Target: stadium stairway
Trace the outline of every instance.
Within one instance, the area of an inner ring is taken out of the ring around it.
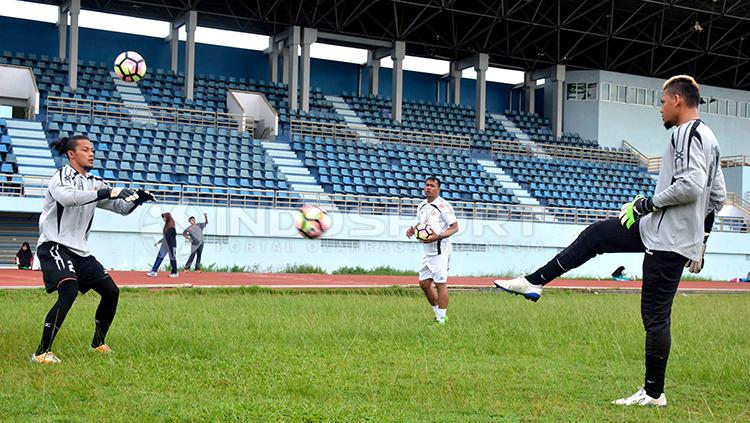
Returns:
[[[337,210],[336,206],[315,178],[294,153],[288,143],[282,142],[263,141],[262,145],[269,157],[277,168],[280,174],[284,175],[289,186],[293,191],[302,193],[303,198],[314,202],[317,201],[320,206],[330,210]]]
[[[35,121],[15,119],[9,120],[6,119],[7,129],[7,133],[11,140],[11,144],[17,163],[18,173],[23,176],[51,176],[56,170],[55,163],[50,151],[45,133],[40,122]]]
[[[491,175],[506,189],[511,190],[521,203],[521,204],[539,206],[540,204],[536,199],[532,197],[530,193],[524,189],[500,168],[497,167],[494,161],[478,159],[480,160],[476,160],[484,169],[487,173]]]
[[[494,119],[501,122],[505,129],[509,132],[515,135],[519,141],[531,141],[528,135],[521,129],[511,120],[504,115],[500,114],[493,113],[489,115]]]
[[[134,120],[142,122],[155,124],[156,122],[148,108],[148,104],[138,84],[134,82],[128,82],[121,80],[114,72],[110,72],[112,77],[117,91],[120,95],[123,103],[128,109]]]
[[[367,142],[366,136],[367,127],[353,109],[348,105],[344,99],[338,96],[330,95],[326,95],[325,99],[331,102],[336,113],[343,117],[348,127],[357,132],[360,136],[360,141]]]
[[[262,145],[278,169],[280,173],[284,174],[289,185],[293,191],[320,193],[324,192],[323,188],[316,181],[309,171],[297,157],[288,144],[283,142],[277,142],[263,141]]]

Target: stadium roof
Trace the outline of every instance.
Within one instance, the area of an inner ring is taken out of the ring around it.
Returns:
[[[383,40],[401,40],[406,42],[408,55],[445,59],[460,59],[477,52],[489,53],[491,65],[526,70],[540,69],[555,64],[564,64],[570,69],[602,69],[664,78],[678,73],[694,74],[700,83],[750,90],[750,0],[462,0],[184,0],[81,0],[82,9],[137,17],[171,21],[188,10],[197,10],[199,26],[272,35],[292,25],[315,28],[324,31]],[[38,2],[57,5],[63,2],[52,0]]]

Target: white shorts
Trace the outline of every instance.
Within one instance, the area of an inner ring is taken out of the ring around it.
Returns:
[[[421,281],[429,279],[432,279],[434,283],[446,283],[447,281],[449,266],[450,254],[439,254],[441,255],[424,256],[421,267],[419,271],[419,280]]]

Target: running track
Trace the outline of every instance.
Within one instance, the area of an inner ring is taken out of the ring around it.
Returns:
[[[169,278],[167,273],[163,272],[154,278],[146,277],[145,272],[129,271],[112,271],[111,275],[119,286],[128,287],[154,288],[207,287],[226,287],[255,286],[275,288],[366,288],[390,286],[417,287],[416,276],[331,275],[309,274],[221,273],[181,273],[178,279]],[[640,290],[640,281],[622,282],[607,280],[557,280],[546,286],[561,289],[602,290]],[[43,288],[41,271],[23,271],[12,269],[0,269],[0,289],[19,288]],[[739,292],[750,293],[750,283],[683,281],[680,285],[680,290],[686,291]],[[481,277],[450,277],[449,287],[471,289],[492,287],[493,278]]]

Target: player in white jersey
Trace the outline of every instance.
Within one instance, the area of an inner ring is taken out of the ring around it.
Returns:
[[[431,176],[425,180],[424,191],[426,199],[419,204],[417,214],[417,224],[428,224],[434,232],[426,240],[422,241],[424,245],[424,256],[419,273],[419,283],[435,313],[435,321],[440,324],[445,324],[448,304],[447,279],[452,248],[450,237],[458,231],[458,224],[453,209],[447,201],[440,197],[440,182],[438,178]],[[415,233],[415,225],[407,229],[406,236],[410,239]]]
[[[93,168],[94,150],[88,137],[79,135],[54,141],[52,147],[66,155],[70,163],[64,166],[51,176],[39,223],[40,233],[37,252],[47,293],[58,292],[58,299],[46,316],[41,341],[37,350],[32,356],[32,362],[47,364],[61,362],[51,351],[53,341],[78,294],[93,290],[102,296],[95,315],[95,329],[91,345],[92,351],[103,353],[111,352],[104,339],[115,315],[120,291],[109,274],[90,252],[87,246],[88,235],[92,224],[95,210],[100,207],[122,215],[127,215],[144,202],[153,200],[153,196],[140,188],[136,191],[125,188],[111,188],[100,178],[88,173]]]

